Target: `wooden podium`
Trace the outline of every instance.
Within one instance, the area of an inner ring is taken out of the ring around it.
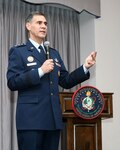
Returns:
[[[112,118],[113,116],[112,97],[113,93],[102,93],[104,97],[105,101],[105,104],[104,109],[100,115],[96,118],[95,119],[87,120],[81,118],[75,115],[75,114],[72,109],[72,98],[73,92],[60,92],[60,98],[62,110],[63,120],[65,124],[65,127],[61,135],[61,150],[102,150],[102,131],[101,120],[103,119]]]

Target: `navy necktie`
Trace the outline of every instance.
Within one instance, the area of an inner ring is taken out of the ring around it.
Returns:
[[[44,50],[42,46],[41,45],[38,47],[40,50],[40,55],[45,59],[46,59],[46,55]]]

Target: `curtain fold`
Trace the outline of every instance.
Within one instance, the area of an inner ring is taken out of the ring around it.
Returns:
[[[56,48],[59,52],[65,63],[66,67],[70,72],[76,68],[80,66],[80,39],[79,32],[80,34],[79,27],[79,14],[71,9],[71,10],[61,8],[57,8],[52,6],[40,5],[35,5],[26,3],[19,0],[1,0],[0,5],[0,71],[1,75],[0,78],[0,87],[1,85],[0,94],[0,149],[3,150],[17,150],[16,128],[15,125],[15,117],[17,98],[17,92],[12,92],[7,88],[6,74],[8,62],[8,58],[9,48],[14,45],[23,43],[26,41],[25,24],[25,17],[32,11],[38,10],[43,12],[46,16],[48,21],[48,31],[47,40],[49,40],[51,44],[51,47]],[[78,87],[73,87],[72,91],[73,91]]]

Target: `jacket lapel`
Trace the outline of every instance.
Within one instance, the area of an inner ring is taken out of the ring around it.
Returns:
[[[28,42],[26,43],[28,51],[31,52],[31,56],[35,57],[36,59],[42,63],[46,60],[44,56],[40,53],[38,51],[30,41],[26,41]]]

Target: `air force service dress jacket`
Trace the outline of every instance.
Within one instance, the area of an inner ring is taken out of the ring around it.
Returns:
[[[61,129],[63,128],[61,108],[60,106],[58,85],[66,89],[71,88],[79,83],[80,83],[88,79],[90,75],[89,72],[86,74],[84,73],[83,66],[80,67],[71,73],[69,74],[65,67],[63,62],[57,50],[50,48],[50,56],[54,61],[55,65],[54,66],[54,70],[50,73],[45,74],[45,75],[40,78],[38,72],[38,68],[42,65],[45,60],[37,50],[32,44],[29,40],[27,43],[19,46],[15,46],[10,49],[9,54],[9,61],[7,74],[8,86],[12,91],[18,91],[18,96],[16,114],[16,126],[18,130],[32,130],[36,129],[45,130],[50,130]]]

